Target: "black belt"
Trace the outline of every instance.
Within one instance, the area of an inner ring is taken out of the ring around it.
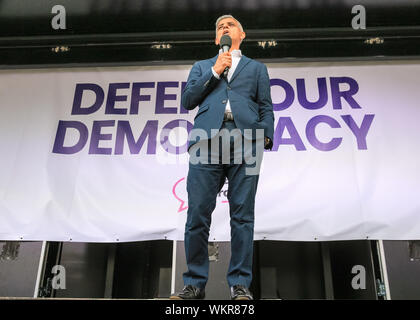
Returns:
[[[232,112],[225,112],[224,115],[223,121],[233,121],[234,119],[233,120],[233,116]]]

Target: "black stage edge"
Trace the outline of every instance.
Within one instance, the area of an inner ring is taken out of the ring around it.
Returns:
[[[312,320],[317,315],[327,318],[330,316],[336,318],[344,315],[348,318],[357,319],[361,318],[369,311],[374,311],[376,317],[388,315],[395,308],[403,308],[407,311],[414,310],[414,306],[405,301],[343,300],[265,300],[243,301],[216,301],[207,300],[202,301],[146,300],[123,300],[117,299],[113,300],[99,299],[35,299],[1,298],[0,307],[3,312],[11,312],[14,316],[32,314],[60,316],[64,314],[68,317],[75,317],[86,316],[93,312],[97,317],[100,312],[110,317],[120,317],[124,315],[141,319],[276,319],[297,318],[303,316],[310,316]]]

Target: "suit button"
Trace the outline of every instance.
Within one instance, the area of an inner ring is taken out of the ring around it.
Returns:
[[[227,90],[231,90],[231,86],[230,88],[228,85]]]
[[[227,100],[223,100],[222,103],[225,104],[227,103]]]

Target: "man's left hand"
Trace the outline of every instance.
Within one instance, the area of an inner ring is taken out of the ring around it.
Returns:
[[[265,137],[264,142],[264,149],[271,149],[273,144],[271,139],[267,137]]]

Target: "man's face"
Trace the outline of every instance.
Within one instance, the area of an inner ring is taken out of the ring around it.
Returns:
[[[225,18],[220,21],[217,27],[217,35],[215,41],[215,45],[219,45],[221,37],[225,34],[229,35],[231,37],[232,41],[232,49],[238,49],[242,40],[245,38],[245,32],[241,31],[237,21],[235,19],[231,18]]]

